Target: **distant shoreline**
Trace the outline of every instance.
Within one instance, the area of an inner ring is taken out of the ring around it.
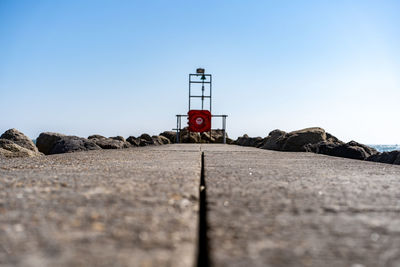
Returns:
[[[400,150],[400,145],[398,144],[368,144],[368,146],[369,146],[376,149],[379,152],[389,152],[393,151]]]

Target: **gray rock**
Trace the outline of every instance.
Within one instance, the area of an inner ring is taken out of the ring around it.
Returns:
[[[284,137],[286,134],[287,133],[278,129],[277,129],[272,131],[271,131],[265,140],[260,148],[264,149],[273,150],[281,150],[281,146],[282,145],[278,144],[278,140],[284,138]]]
[[[126,140],[128,142],[133,146],[138,147],[140,143],[140,139],[137,138],[133,136],[129,136]]]
[[[153,136],[152,137],[154,146],[155,145],[163,145],[163,142],[159,136],[155,135]]]
[[[189,132],[187,127],[186,127],[180,131],[180,142],[183,143],[201,143],[200,133],[194,132]]]
[[[90,140],[103,149],[120,149],[127,148],[131,146],[129,142],[117,140],[110,138],[104,138],[98,139],[94,138]]]
[[[279,138],[278,139],[277,143],[282,147],[279,149],[283,151],[302,152],[306,151],[306,146],[310,144],[315,144],[327,140],[326,133],[324,129],[317,127],[308,128],[287,133]]]
[[[141,135],[137,138],[139,145],[140,146],[146,146],[153,145],[155,144],[153,138],[148,134],[145,133]]]
[[[107,138],[101,135],[95,134],[90,136],[89,135],[88,139],[104,139]]]
[[[210,134],[209,132],[202,132],[204,133],[200,133],[200,138],[202,142],[207,143],[214,143],[216,142],[215,138],[211,135]]]
[[[370,156],[365,160],[369,161],[378,162],[391,164],[400,165],[400,151],[396,150],[396,151],[385,152],[381,153],[377,153]]]
[[[70,136],[64,135],[57,133],[45,132],[40,134],[36,141],[36,146],[38,147],[39,151],[47,155],[52,154],[56,154],[73,152],[80,151],[94,150],[101,149],[96,143],[91,140],[75,136]]]
[[[215,140],[214,143],[223,143],[224,131],[221,129],[211,130],[211,138]],[[234,141],[228,137],[228,135],[226,131],[225,133],[225,139],[227,144],[232,144]],[[212,141],[211,143],[213,143]]]
[[[37,152],[38,152],[38,149],[37,148],[30,138],[29,138],[21,132],[13,128],[14,129],[10,129],[3,133],[0,137],[0,139],[5,139],[9,140],[18,145],[32,151]]]
[[[222,143],[223,141],[223,137],[224,131],[220,129],[216,129],[211,131],[211,135],[210,137],[210,132],[196,133],[198,132],[189,132],[187,126],[180,131],[180,142],[183,143]],[[161,133],[160,132],[160,136],[163,136],[169,139],[171,143],[176,143],[176,132],[172,131],[166,131]],[[227,133],[225,133],[226,139],[226,144],[231,144],[235,142],[233,140],[229,138]]]
[[[372,155],[377,154],[376,150],[365,145],[352,141],[348,143],[338,142],[331,142],[325,141],[314,145],[309,151],[321,154],[324,154],[332,156],[364,160]]]
[[[163,136],[157,136],[158,141],[161,141],[162,144],[171,144],[171,142],[167,137]]]
[[[264,140],[263,138],[259,137],[250,137],[246,134],[242,135],[244,136],[238,138],[235,142],[238,145],[242,146],[259,147],[263,144]]]
[[[171,143],[176,143],[176,135],[177,135],[175,131],[163,131],[165,132],[158,134],[161,136],[163,136],[169,139]]]
[[[42,154],[37,151],[34,151],[21,146],[8,139],[0,139],[0,157],[5,157],[9,158],[14,157],[34,157],[42,155]]]
[[[120,141],[125,142],[126,142],[125,138],[121,136],[116,136],[114,137],[110,137],[111,139]]]
[[[327,132],[326,133],[326,141],[331,142],[341,142],[339,139]]]
[[[142,134],[139,138],[149,142],[153,142],[153,141],[152,137],[148,134],[144,133],[145,134]]]

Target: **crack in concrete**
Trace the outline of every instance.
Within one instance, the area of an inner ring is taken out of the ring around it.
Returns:
[[[197,267],[206,267],[210,266],[209,245],[207,233],[208,229],[207,216],[207,199],[206,190],[205,175],[204,152],[201,152],[201,173],[200,177],[199,196],[199,223],[198,230],[199,228],[198,237],[198,248],[197,263]]]

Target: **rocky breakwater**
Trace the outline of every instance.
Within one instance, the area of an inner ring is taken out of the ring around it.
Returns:
[[[0,157],[33,157],[43,155],[38,150],[34,143],[29,138],[19,131],[15,129],[9,129],[0,136]]]
[[[47,155],[64,153],[80,151],[95,150],[101,149],[101,147],[97,145],[94,141],[84,138],[75,136],[65,135],[57,133],[45,132],[40,134],[36,141],[36,146],[38,147],[39,151]]]
[[[161,145],[170,144],[171,143],[169,139],[167,137],[159,135],[160,136],[155,135],[151,136],[148,134],[143,134],[138,137],[131,136],[127,138],[127,141],[133,146],[142,146],[157,145]]]
[[[128,148],[132,145],[124,139],[122,136],[119,136],[107,138],[103,136],[99,135],[92,135],[88,137],[88,141],[89,140],[93,142],[98,146],[103,149],[117,149]]]
[[[385,163],[392,164],[400,165],[400,153],[399,149],[394,151],[378,153],[377,153],[368,157],[366,160],[369,161]]]
[[[123,149],[132,147],[152,145],[158,145],[169,144],[170,142],[166,137],[160,136],[151,136],[147,134],[143,134],[137,138],[133,136],[131,136],[126,139],[122,136],[108,137],[109,138],[96,134],[92,135],[87,138],[81,138],[83,137],[65,135],[58,133],[45,132],[40,134],[36,141],[36,145],[40,152],[44,153],[45,155],[65,153],[93,150],[108,149]]]
[[[250,137],[247,135],[238,138],[235,142],[237,145],[257,147],[258,148],[280,151],[303,152],[311,152],[333,156],[340,157],[363,160],[378,162],[393,164],[400,164],[400,151],[385,152],[380,153],[375,149],[357,142],[351,141],[347,143],[343,142],[323,129],[318,127],[313,127],[299,130],[288,133],[279,129],[270,132],[268,136],[264,138],[260,137]]]
[[[194,132],[189,132],[187,127],[186,127],[180,131],[180,133],[179,137],[180,143],[223,143],[224,135],[224,131],[220,129],[216,129],[211,131],[211,133],[209,132],[198,133]],[[160,136],[166,137],[171,143],[176,143],[177,132],[173,131],[166,131],[162,133],[160,133]],[[225,131],[225,135],[226,143],[229,144],[233,144],[234,142],[233,140],[229,138],[227,133]]]

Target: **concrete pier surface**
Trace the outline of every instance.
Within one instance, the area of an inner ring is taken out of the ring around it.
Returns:
[[[105,150],[56,155],[34,158],[0,159],[0,266],[197,266],[198,250],[209,259],[211,266],[400,266],[400,166],[331,157],[309,153],[278,152],[230,145],[177,144],[118,150]],[[202,179],[205,184],[205,196],[198,194]],[[206,202],[206,209],[200,212],[202,200]],[[198,224],[204,216],[206,225]]]

